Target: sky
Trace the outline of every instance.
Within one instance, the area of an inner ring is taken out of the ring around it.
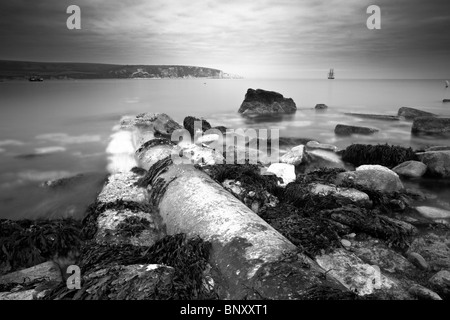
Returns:
[[[0,0],[0,60],[13,60],[63,62],[93,62],[98,63],[188,65],[215,68],[249,78],[325,78],[329,68],[335,68],[336,78],[450,79],[450,0],[225,0],[13,0]],[[66,12],[68,5],[78,5],[81,10],[81,30],[69,30],[65,24],[70,15]],[[377,5],[381,10],[381,29],[369,30],[365,24],[370,15],[366,11],[370,5]]]

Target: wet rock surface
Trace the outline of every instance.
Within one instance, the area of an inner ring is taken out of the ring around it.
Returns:
[[[446,135],[450,134],[450,118],[440,118],[427,116],[425,117],[418,117],[414,118],[414,119],[411,131],[414,134],[446,134]]]
[[[348,125],[340,124],[336,125],[336,126],[334,131],[336,135],[345,136],[349,136],[353,134],[370,135],[375,133],[379,131],[378,129],[366,127]]]
[[[422,177],[425,173],[427,169],[427,165],[423,163],[418,161],[414,161],[410,160],[402,163],[392,169],[396,173],[401,176],[412,178],[418,178]]]
[[[246,114],[259,114],[282,113],[291,113],[296,112],[297,108],[294,102],[291,98],[284,98],[282,94],[276,92],[259,89],[248,89],[245,98],[238,111],[239,113]]]
[[[428,151],[430,152],[419,153],[418,155],[421,161],[426,164],[428,169],[427,172],[431,175],[444,178],[450,178],[450,151]]]
[[[420,110],[415,108],[407,107],[400,107],[398,111],[398,116],[404,117],[405,118],[409,120],[412,120],[418,117],[421,117],[426,116],[431,117],[435,116],[434,114],[429,112]]]

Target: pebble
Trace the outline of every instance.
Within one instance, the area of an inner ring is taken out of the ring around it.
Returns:
[[[430,267],[429,266],[425,259],[418,253],[414,252],[412,252],[408,254],[408,259],[417,267],[421,269],[426,270]]]
[[[346,248],[352,247],[351,246],[351,242],[349,240],[343,239],[340,241],[342,245]]]

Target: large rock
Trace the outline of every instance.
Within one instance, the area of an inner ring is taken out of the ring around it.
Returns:
[[[450,219],[450,211],[438,208],[426,206],[420,206],[415,209],[423,216],[432,219]]]
[[[353,202],[364,204],[368,204],[371,202],[369,196],[365,193],[360,191],[353,188],[344,188],[336,187],[331,185],[327,185],[319,183],[314,183],[309,186],[310,192],[317,195],[326,196],[332,196],[345,198]]]
[[[322,149],[316,149],[310,150],[305,152],[306,161],[310,167],[314,167],[318,168],[322,167],[331,168],[344,168],[345,166],[339,155],[334,152]]]
[[[445,178],[450,178],[450,151],[428,151],[430,152],[419,153],[418,156],[421,161],[427,166],[428,170],[427,172],[432,175]]]
[[[257,114],[280,113],[291,113],[296,112],[297,108],[294,102],[291,98],[284,98],[282,94],[275,92],[271,91],[267,91],[260,89],[255,90],[250,88],[246,93],[245,98],[238,111],[239,113],[246,114]]]
[[[416,252],[420,254],[427,262],[431,270],[439,271],[443,269],[450,269],[450,240],[448,236],[442,235],[437,235],[432,233],[417,237],[411,244],[408,253],[412,252]]]
[[[315,109],[319,110],[323,110],[328,108],[329,107],[325,104],[316,104]]]
[[[174,131],[183,128],[179,124],[166,114],[162,113],[143,113],[138,115],[134,118],[126,118],[121,121],[121,128],[126,129],[138,127],[142,127],[150,129],[150,131],[164,135],[170,135]]]
[[[336,184],[339,185],[346,183],[353,183],[358,186],[364,187],[370,189],[388,193],[401,191],[404,188],[402,183],[397,175],[381,170],[360,170],[358,171],[349,171],[338,174],[336,180]]]
[[[413,108],[407,107],[400,107],[398,111],[398,116],[401,116],[406,118],[407,119],[414,119],[418,117],[429,116],[431,116],[429,117],[436,116],[432,113],[428,112]]]
[[[304,145],[300,145],[293,148],[285,154],[280,158],[280,162],[288,164],[297,165],[299,165],[302,161],[304,153]]]
[[[296,177],[295,170],[295,166],[291,164],[279,163],[273,163],[275,164],[271,164],[267,171],[273,173],[278,177],[283,179],[283,184],[281,185],[286,185],[291,182],[295,181]]]
[[[191,116],[188,116],[184,119],[183,124],[184,128],[189,132],[192,138],[196,137],[195,136],[195,122],[201,122],[197,129],[200,129],[202,133],[208,130],[211,129],[211,125],[205,120],[196,118]]]
[[[336,135],[348,136],[353,134],[357,134],[368,135],[373,134],[379,131],[378,129],[366,127],[354,126],[347,125],[341,124],[337,124],[334,131]]]
[[[450,134],[450,118],[439,118],[433,117],[427,116],[429,117],[420,117],[414,118],[411,131],[414,134]]]
[[[357,171],[370,170],[374,170],[383,171],[390,174],[398,177],[398,176],[395,172],[388,168],[384,166],[380,165],[360,165],[362,166],[358,166],[355,170]]]
[[[412,178],[418,178],[424,175],[427,169],[427,167],[424,163],[417,161],[416,161],[410,160],[412,161],[407,161],[400,164],[392,169],[394,172],[401,176]]]

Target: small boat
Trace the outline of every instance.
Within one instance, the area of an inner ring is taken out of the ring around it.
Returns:
[[[328,75],[328,79],[335,79],[334,76],[334,70],[335,69],[331,68]]]
[[[41,81],[45,80],[41,77],[35,76],[31,76],[29,79],[29,81],[34,81],[32,82],[37,81]]]
[[[448,88],[450,84],[449,81],[446,80],[445,83],[446,88]]]

